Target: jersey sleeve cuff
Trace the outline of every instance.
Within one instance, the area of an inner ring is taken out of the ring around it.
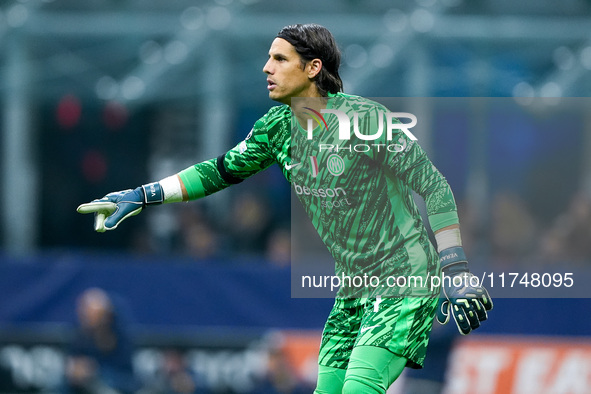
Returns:
[[[445,227],[456,224],[459,224],[459,220],[458,216],[457,211],[453,211],[449,212],[439,213],[429,215],[429,223],[433,232],[437,231]]]
[[[184,185],[187,191],[188,196],[189,200],[194,200],[205,197],[205,190],[201,181],[201,178],[198,172],[193,165],[192,166],[178,173],[178,174]]]

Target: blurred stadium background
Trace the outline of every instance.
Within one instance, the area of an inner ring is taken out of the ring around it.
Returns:
[[[346,92],[373,97],[403,97],[432,116],[417,135],[434,162],[449,180],[458,202],[468,256],[477,271],[575,272],[574,281],[583,290],[573,299],[497,299],[490,321],[468,339],[437,327],[425,371],[409,375],[392,391],[408,393],[430,380],[436,382],[418,392],[435,392],[443,378],[450,393],[586,393],[591,385],[590,292],[584,293],[591,261],[591,119],[587,97],[591,87],[591,2],[587,0],[496,0],[353,0],[280,2],[268,0],[85,0],[22,0],[0,2],[1,223],[0,238],[0,392],[59,392],[76,320],[76,299],[86,288],[99,287],[111,294],[126,315],[127,329],[134,344],[133,368],[145,392],[169,392],[153,384],[174,359],[193,381],[175,392],[273,393],[311,392],[315,378],[315,357],[320,331],[331,305],[331,299],[290,299],[290,190],[277,167],[203,201],[159,207],[130,220],[113,233],[95,234],[90,217],[76,214],[77,205],[107,193],[159,179],[223,152],[241,140],[273,103],[268,98],[262,70],[270,43],[281,26],[312,21],[329,27],[343,51],[342,75]],[[416,97],[480,97],[448,110]],[[500,98],[511,110],[495,111],[490,97]]]

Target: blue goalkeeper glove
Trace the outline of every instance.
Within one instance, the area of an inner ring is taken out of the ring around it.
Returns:
[[[442,291],[444,298],[440,298],[436,314],[437,320],[442,324],[446,324],[453,315],[459,331],[463,335],[467,335],[473,330],[479,327],[481,322],[487,319],[487,312],[493,308],[493,303],[487,291],[479,282],[479,278],[470,273],[464,251],[461,247],[453,247],[441,251],[440,258],[442,273]]]
[[[95,217],[94,226],[95,231],[102,232],[115,229],[121,222],[129,217],[139,214],[146,205],[160,204],[164,201],[164,195],[159,182],[155,182],[132,189],[110,193],[100,199],[96,199],[89,203],[81,204],[76,211],[83,214],[94,213]]]

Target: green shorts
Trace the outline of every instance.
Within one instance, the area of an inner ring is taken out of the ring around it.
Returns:
[[[428,342],[438,300],[438,297],[402,297],[379,299],[376,307],[376,298],[346,299],[336,299],[323,331],[322,340],[319,355],[319,364],[330,367],[346,369],[353,348],[359,346],[374,346],[386,349],[408,360],[407,367],[416,368],[422,368],[424,361]]]

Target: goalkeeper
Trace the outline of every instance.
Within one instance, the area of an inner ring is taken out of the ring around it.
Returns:
[[[342,82],[339,76],[340,53],[332,34],[323,26],[308,24],[284,27],[273,41],[263,71],[266,75],[269,97],[283,105],[273,107],[257,121],[245,140],[220,156],[197,164],[159,181],[128,190],[108,194],[104,197],[78,207],[78,213],[95,213],[95,230],[101,232],[117,228],[124,219],[140,213],[146,206],[199,199],[242,181],[276,163],[293,186],[309,217],[335,260],[335,273],[351,276],[376,275],[380,278],[415,275],[425,278],[442,273],[450,277],[461,276],[463,281],[444,281],[440,305],[438,289],[427,289],[417,295],[407,288],[383,298],[375,289],[356,289],[341,287],[324,328],[319,355],[319,369],[316,393],[384,393],[405,367],[422,368],[429,336],[435,314],[441,323],[447,323],[452,316],[461,334],[468,334],[487,318],[487,310],[492,309],[492,302],[483,286],[470,286],[468,264],[462,248],[456,205],[449,185],[416,142],[400,130],[395,130],[396,150],[384,149],[361,153],[354,151],[318,151],[310,141],[301,141],[303,133],[297,133],[297,124],[305,125],[299,98],[304,98],[307,110],[319,114],[328,107],[343,109],[352,120],[354,112],[366,114],[369,118],[354,129],[358,138],[374,135],[375,122],[387,109],[366,99],[342,93]],[[437,252],[433,247],[412,196],[412,189],[425,199],[429,220],[437,242]],[[346,199],[337,204],[327,199],[345,192]],[[327,117],[332,128],[336,117]]]

